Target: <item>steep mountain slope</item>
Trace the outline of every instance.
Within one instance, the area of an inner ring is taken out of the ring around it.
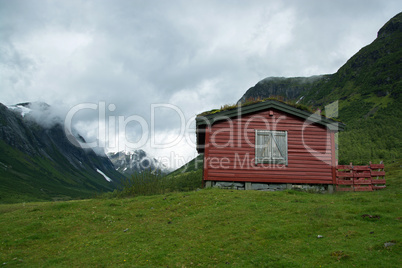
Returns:
[[[253,99],[273,97],[281,97],[285,100],[298,100],[309,92],[314,91],[319,88],[322,83],[331,79],[331,75],[316,75],[318,76],[306,77],[293,77],[289,78],[281,77],[268,77],[258,82],[255,86],[250,88],[246,92],[241,98],[238,102],[243,103],[249,99]]]
[[[169,172],[168,168],[156,159],[150,156],[143,150],[139,149],[132,152],[125,152],[123,151],[115,153],[108,153],[107,155],[113,164],[116,170],[123,174],[127,176],[147,170],[148,171],[165,173]]]
[[[289,100],[294,100],[304,96],[303,103],[319,106],[327,103],[330,101],[337,100],[355,93],[367,95],[372,93],[379,97],[383,97],[389,95],[394,98],[399,97],[401,90],[401,80],[402,46],[402,13],[399,13],[383,26],[379,31],[376,39],[369,45],[363,48],[350,59],[334,74],[320,75],[309,77],[296,77],[292,78],[276,77],[269,77],[262,80],[248,90],[239,101],[243,102],[247,99],[260,97],[264,98],[272,96],[281,96]]]
[[[203,169],[203,160],[204,154],[199,154],[199,155],[195,157],[195,158],[188,162],[184,165],[180,167],[167,175],[171,177],[184,174],[193,172],[202,171]]]
[[[121,174],[115,171],[113,165],[106,155],[100,156],[89,149],[83,149],[72,144],[68,139],[60,123],[54,123],[46,127],[39,124],[29,116],[32,107],[30,103],[25,103],[9,108],[1,104],[0,105],[0,202],[28,201],[33,200],[51,200],[89,197],[98,192],[110,191],[116,188],[122,178]],[[83,137],[77,136],[69,139],[79,139],[84,143]],[[42,109],[46,110],[48,106],[43,104]]]
[[[259,82],[245,93],[238,102],[244,102],[248,99],[264,98],[276,96],[280,96],[287,100],[295,101],[321,109],[333,102],[338,101],[339,109],[338,118],[346,124],[346,131],[340,134],[340,161],[346,163],[350,161],[357,163],[366,163],[371,160],[376,161],[385,159],[391,161],[402,157],[402,139],[400,135],[402,128],[401,120],[402,112],[402,88],[401,79],[402,59],[402,13],[399,13],[383,26],[379,31],[376,39],[369,45],[363,48],[350,59],[334,74],[309,77],[287,78],[269,77]]]

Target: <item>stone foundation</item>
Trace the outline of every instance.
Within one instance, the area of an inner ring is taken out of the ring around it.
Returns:
[[[206,188],[210,187],[214,187],[224,189],[249,190],[272,191],[279,191],[287,189],[297,190],[301,191],[323,193],[333,193],[333,185],[315,184],[300,184],[278,183],[265,183],[243,182],[238,182],[216,181],[207,181]]]

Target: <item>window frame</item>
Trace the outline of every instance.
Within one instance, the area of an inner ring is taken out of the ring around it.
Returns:
[[[267,164],[265,163],[274,164],[285,164],[285,166],[288,166],[288,133],[287,131],[269,130],[265,130],[255,129],[255,164]],[[271,136],[272,138],[271,142],[270,143],[267,147],[269,146],[270,156],[268,157],[259,157],[258,154],[258,149],[263,148],[265,147],[259,147],[258,142],[258,137],[260,136]],[[284,136],[285,141],[283,150],[280,149],[283,149],[278,147],[280,147],[276,139],[279,136]],[[271,146],[275,143],[277,149],[282,157],[280,158],[274,158],[273,150],[273,146]]]

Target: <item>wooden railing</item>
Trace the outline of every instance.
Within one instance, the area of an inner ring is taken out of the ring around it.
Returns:
[[[371,164],[371,161],[370,164],[366,166],[353,166],[351,162],[350,165],[339,165],[336,167],[337,191],[370,191],[382,189],[386,187],[385,172],[383,163],[379,164]]]

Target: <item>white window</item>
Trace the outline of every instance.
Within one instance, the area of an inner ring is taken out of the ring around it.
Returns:
[[[283,164],[288,165],[288,159],[287,136],[287,131],[275,131],[259,130],[255,130],[255,164],[264,163]]]

